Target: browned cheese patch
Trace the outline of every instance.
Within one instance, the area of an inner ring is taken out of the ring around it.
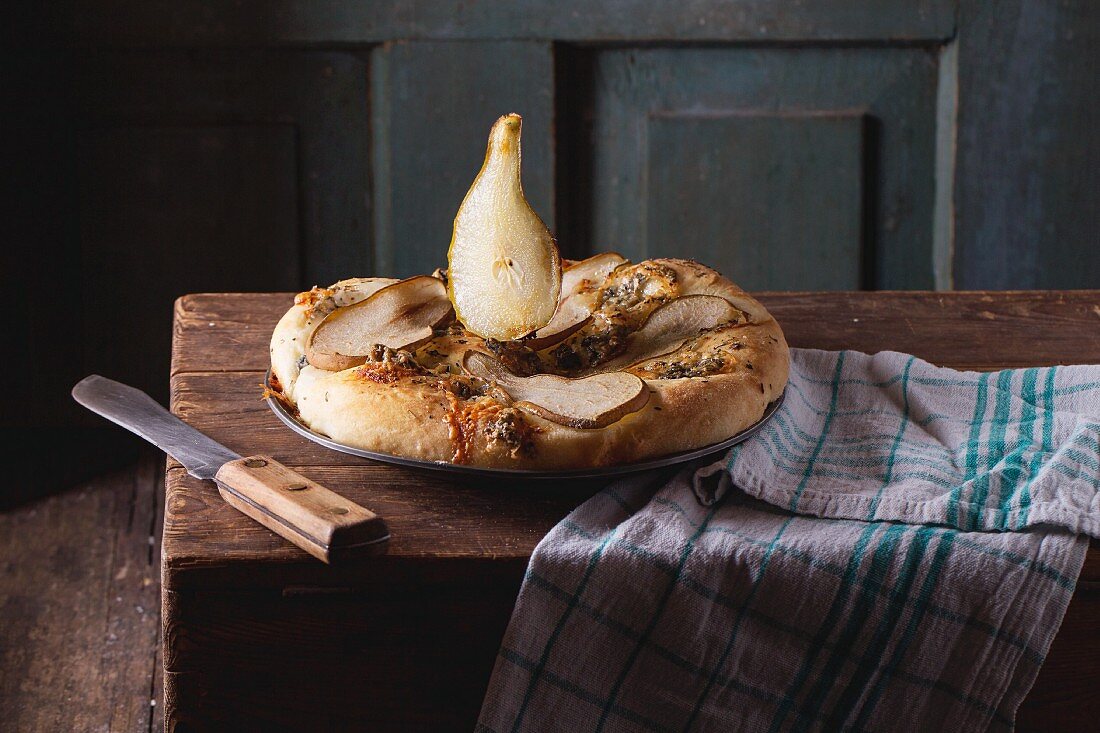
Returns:
[[[611,359],[625,348],[627,337],[639,328],[656,308],[680,295],[681,290],[676,270],[662,263],[647,261],[641,263],[617,267],[603,283],[591,283],[581,290],[582,295],[592,299],[593,321],[541,356],[546,372],[566,375],[574,374]]]
[[[484,434],[490,447],[505,450],[513,458],[532,455],[534,451],[534,436],[539,430],[526,421],[520,411],[506,406],[491,397],[473,395],[470,399],[465,399],[448,389],[443,389],[443,394],[448,405],[443,418],[447,422],[452,450],[452,461],[459,464],[468,462],[475,438],[479,433]]]

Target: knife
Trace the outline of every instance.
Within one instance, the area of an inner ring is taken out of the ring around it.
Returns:
[[[391,534],[382,518],[264,455],[240,456],[179,419],[142,391],[98,375],[90,375],[74,386],[71,394],[78,403],[147,440],[176,459],[196,478],[215,481],[224,501],[302,549],[326,563],[349,556],[377,553],[384,550]]]

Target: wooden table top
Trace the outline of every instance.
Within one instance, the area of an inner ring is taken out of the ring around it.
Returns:
[[[387,555],[340,566],[325,566],[225,504],[213,484],[192,478],[171,458],[167,463],[165,520],[162,550],[165,588],[284,587],[295,584],[342,586],[382,581],[388,578],[485,582],[522,573],[533,548],[555,523],[596,489],[591,483],[516,485],[462,481],[375,463],[325,449],[293,433],[278,421],[261,398],[261,385],[268,362],[268,343],[272,327],[292,302],[292,294],[200,294],[181,297],[176,303],[171,381],[171,409],[187,422],[241,454],[264,452],[385,517],[394,536]],[[791,346],[872,352],[890,349],[914,354],[936,364],[968,371],[1075,363],[1100,363],[1100,291],[908,292],[766,293],[758,296],[782,325]],[[1100,545],[1092,543],[1082,580],[1100,581]]]

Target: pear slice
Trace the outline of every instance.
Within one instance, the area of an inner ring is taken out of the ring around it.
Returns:
[[[673,352],[678,349],[689,339],[704,331],[737,319],[740,311],[724,298],[712,295],[689,295],[672,300],[653,311],[639,330],[630,335],[624,352],[597,367],[598,372],[614,371]]]
[[[605,373],[579,379],[570,379],[552,375],[518,376],[508,371],[501,362],[483,352],[467,351],[463,359],[463,366],[470,374],[495,384],[520,406],[529,410],[552,422],[576,428],[600,428],[605,427],[644,407],[650,397],[643,380],[634,375],[623,372]]]
[[[520,115],[510,114],[498,119],[491,130],[484,164],[467,193],[456,215],[448,257],[448,292],[458,318],[468,330],[482,337],[505,341],[524,336],[547,324],[555,313],[561,287],[561,262],[557,247],[548,229],[526,200],[521,184]]]
[[[611,252],[596,255],[574,263],[563,271],[561,288],[563,301],[566,297],[578,292],[584,285],[586,281],[603,281],[609,273],[629,261],[617,253]]]
[[[534,350],[542,350],[561,342],[586,325],[592,320],[592,301],[580,295],[580,291],[588,281],[602,282],[608,274],[627,260],[616,253],[604,253],[580,261],[565,269],[562,276],[561,296],[556,310],[550,322],[524,339],[524,345]]]
[[[349,306],[338,308],[328,315],[312,333],[306,347],[307,360],[312,366],[329,371],[341,371],[364,363],[372,345],[379,344],[395,349],[407,348],[432,338],[433,327],[450,316],[451,308],[443,281],[429,276],[417,276],[383,287],[364,300]]]
[[[303,303],[307,308],[307,315],[310,322],[323,319],[339,307],[345,307],[364,300],[377,291],[389,285],[397,283],[398,279],[386,278],[351,278],[337,282],[328,288],[316,287],[301,296],[307,296]]]
[[[525,346],[536,351],[544,349],[557,344],[588,324],[593,319],[591,305],[586,300],[575,295],[561,301],[550,322],[527,337],[521,343]]]

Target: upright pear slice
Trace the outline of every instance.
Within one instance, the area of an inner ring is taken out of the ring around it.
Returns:
[[[498,119],[491,130],[484,164],[465,197],[454,220],[453,235],[448,255],[448,292],[458,318],[469,331],[485,338],[509,340],[528,334],[550,322],[558,303],[561,284],[561,262],[556,245],[548,229],[526,200],[521,184],[521,117],[511,113]]]
[[[561,342],[586,325],[591,320],[593,303],[579,294],[586,282],[602,282],[609,273],[627,260],[616,253],[603,253],[576,263],[565,269],[562,276],[561,295],[557,308],[550,322],[524,339],[524,345],[534,350],[541,350]]]
[[[623,372],[606,373],[578,379],[569,379],[553,375],[517,376],[508,371],[498,360],[482,352],[466,351],[462,365],[472,375],[494,383],[520,406],[530,410],[550,421],[575,428],[601,428],[620,420],[626,415],[642,409],[649,400],[649,392],[642,380],[634,375]]]
[[[653,311],[640,329],[631,335],[623,352],[597,368],[601,372],[618,370],[677,350],[689,339],[708,329],[736,320],[741,312],[724,298],[711,295],[689,295],[672,300]]]
[[[331,371],[341,371],[364,363],[372,345],[381,344],[394,349],[408,348],[432,337],[434,327],[450,315],[451,307],[443,281],[429,276],[416,276],[382,288],[364,300],[346,307],[338,308],[326,317],[312,334],[306,348],[307,359],[312,366]]]

